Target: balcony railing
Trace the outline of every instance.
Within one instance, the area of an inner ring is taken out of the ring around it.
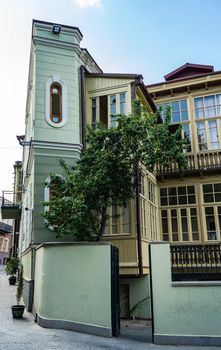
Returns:
[[[22,192],[20,191],[17,192],[13,191],[3,191],[1,200],[2,198],[1,208],[2,218],[5,219],[14,219],[20,217],[21,212],[21,208]]]
[[[190,153],[186,154],[187,162],[187,167],[186,171],[195,171],[213,169],[217,169],[221,168],[221,151],[204,151],[193,154],[195,153]],[[165,175],[179,173],[179,171],[178,164],[174,162],[169,167],[165,167],[157,163],[156,170],[157,175]]]
[[[221,244],[214,244],[212,245],[191,245],[171,246],[170,249],[171,259],[171,263],[172,281],[202,281],[221,280]]]

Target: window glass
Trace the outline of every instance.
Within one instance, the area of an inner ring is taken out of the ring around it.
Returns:
[[[205,123],[203,122],[199,122],[195,123],[197,124],[197,132],[198,140],[199,150],[207,150],[207,143],[206,134]]]
[[[60,123],[62,120],[62,92],[61,85],[57,83],[53,83],[52,85],[51,83],[50,94],[50,118],[53,123]]]
[[[216,230],[215,221],[214,212],[214,208],[212,207],[208,208],[205,208],[206,220],[207,236],[208,240],[215,240],[217,239]]]
[[[221,202],[221,183],[216,183],[218,184],[209,184],[203,185],[204,202],[206,203],[213,202]]]
[[[219,149],[219,141],[218,137],[217,122],[215,119],[214,121],[210,121],[208,122],[210,137],[210,148],[213,149]]]
[[[179,204],[179,205],[192,204],[196,203],[195,193],[195,189],[194,186],[182,186],[178,187],[165,188],[161,189],[160,190],[160,200],[161,206],[165,206],[169,205],[171,206]]]
[[[116,125],[116,95],[111,95],[110,98],[110,111],[111,117],[110,115],[111,119],[111,127],[115,127]]]
[[[97,98],[92,98],[92,127],[94,128],[96,124],[96,119],[97,103]]]
[[[120,114],[126,114],[126,95],[125,93],[121,93],[120,96]]]
[[[187,145],[185,147],[187,152],[191,152],[191,138],[190,133],[189,124],[183,124],[183,129],[184,135],[186,139]]]

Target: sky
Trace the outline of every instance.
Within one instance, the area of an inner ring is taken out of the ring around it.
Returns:
[[[25,134],[25,113],[31,34],[32,19],[35,19],[79,27],[83,35],[81,47],[86,47],[92,56],[104,72],[135,73],[143,75],[146,84],[163,81],[165,75],[187,62],[213,65],[215,70],[221,70],[221,47],[218,39],[221,32],[221,0],[79,0],[0,0],[0,22],[1,28],[0,51],[0,101],[1,105],[0,126],[0,191],[13,189],[13,164],[18,160],[22,160],[22,149],[15,136]]]

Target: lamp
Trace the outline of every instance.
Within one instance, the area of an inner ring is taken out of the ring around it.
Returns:
[[[59,34],[61,30],[61,26],[57,25],[53,25],[53,30],[52,30],[54,34]]]

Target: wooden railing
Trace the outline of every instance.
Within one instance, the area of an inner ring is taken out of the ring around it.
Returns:
[[[211,169],[216,169],[221,168],[221,151],[200,151],[202,152],[194,153],[190,153],[186,154],[187,162],[187,167],[186,171],[204,170]],[[169,165],[171,166],[165,167],[160,164],[157,164],[156,169],[156,174],[159,175],[165,175],[179,173],[179,171],[178,164],[174,162]]]
[[[212,244],[210,245],[178,245],[170,247],[172,280],[173,281],[202,281],[217,280],[221,280],[221,244]]]

